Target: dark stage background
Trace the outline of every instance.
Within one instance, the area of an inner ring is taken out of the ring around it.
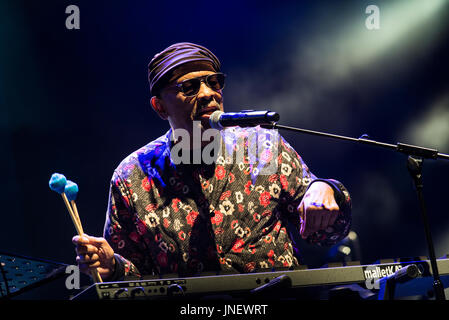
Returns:
[[[0,251],[66,263],[75,265],[75,253],[71,240],[75,230],[60,196],[48,189],[48,181],[52,173],[60,172],[80,186],[77,204],[86,234],[102,235],[108,194],[109,180],[114,169],[125,156],[166,132],[169,126],[150,109],[146,66],[153,55],[174,42],[187,41],[202,44],[217,54],[228,77],[224,94],[226,111],[236,111],[244,109],[273,110],[280,114],[282,124],[354,137],[367,133],[375,140],[390,143],[404,142],[437,149],[443,153],[449,153],[449,87],[448,74],[449,2],[441,0],[419,1],[280,1],[269,3],[257,1],[223,2],[199,1],[10,1],[0,2],[0,100],[1,166],[4,171],[1,187]],[[347,186],[353,198],[353,230],[359,237],[362,263],[371,263],[378,259],[428,255],[416,194],[406,168],[406,156],[392,151],[319,137],[282,132],[317,176],[337,178]],[[438,258],[449,252],[448,161],[427,159],[424,164],[425,196]],[[326,263],[327,248],[315,248],[302,244],[306,261],[311,267]],[[65,8],[72,3],[80,8],[80,29],[67,29]],[[372,3],[380,9],[380,29],[370,31],[365,23],[369,15],[364,11]],[[43,298],[49,295],[63,297],[69,293],[62,283],[50,290],[28,296]]]

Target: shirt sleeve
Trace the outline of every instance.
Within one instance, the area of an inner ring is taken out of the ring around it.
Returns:
[[[145,243],[140,239],[138,229],[135,223],[135,215],[133,207],[133,192],[126,180],[122,179],[117,172],[114,172],[110,185],[108,208],[106,215],[106,220],[104,228],[104,236],[115,252],[114,257],[116,261],[116,266],[114,272],[107,281],[116,281],[123,280],[124,277],[140,277],[144,274],[150,274],[150,264],[145,257]]]
[[[287,172],[291,166],[292,173],[288,175],[286,184],[293,186],[289,190],[290,197],[289,212],[290,221],[294,226],[296,235],[294,235],[294,242],[299,241],[299,231],[300,223],[297,208],[311,184],[318,181],[322,181],[327,183],[333,188],[336,201],[340,209],[340,213],[337,218],[334,224],[325,230],[320,230],[310,235],[306,238],[306,242],[323,246],[331,246],[340,241],[348,235],[352,223],[351,214],[352,207],[351,203],[351,199],[348,191],[340,181],[333,179],[325,179],[317,178],[309,169],[305,162],[291,146],[281,137],[280,144],[280,149],[281,171]],[[288,170],[282,170],[282,166],[288,166]]]

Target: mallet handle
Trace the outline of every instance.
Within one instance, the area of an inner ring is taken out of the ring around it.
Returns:
[[[74,200],[71,201],[73,206],[73,210],[69,202],[65,193],[61,193],[61,194],[65,204],[68,210],[73,223],[78,234],[80,236],[84,235],[84,233],[76,205]],[[99,269],[91,269],[90,272],[94,280],[94,282],[99,283],[103,282],[98,270]]]

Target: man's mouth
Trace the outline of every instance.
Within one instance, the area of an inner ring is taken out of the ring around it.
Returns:
[[[210,116],[214,111],[219,110],[219,107],[217,106],[211,106],[209,107],[201,108],[201,110],[197,113],[197,117],[208,116]]]

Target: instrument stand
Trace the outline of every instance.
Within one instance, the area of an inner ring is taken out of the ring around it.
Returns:
[[[422,178],[422,159],[426,158],[431,159],[442,159],[449,160],[449,155],[441,153],[434,149],[426,148],[407,144],[399,143],[395,145],[376,141],[371,139],[368,135],[364,134],[359,138],[355,138],[332,134],[315,131],[280,125],[273,121],[272,123],[261,125],[261,127],[271,129],[283,129],[291,131],[332,138],[371,145],[384,148],[403,153],[408,155],[408,169],[414,180],[421,208],[421,213],[423,221],[429,253],[429,257],[432,269],[432,273],[434,281],[433,284],[436,300],[445,300],[444,288],[440,279],[436,261],[434,249],[429,224],[422,191],[423,187]]]
[[[436,300],[445,300],[444,286],[442,284],[437,266],[435,253],[429,224],[428,217],[423,195],[423,185],[422,172],[423,160],[420,158],[415,158],[409,155],[407,164],[408,170],[413,179],[418,198],[420,204],[421,214],[428,246],[430,264],[431,264],[433,279],[433,286]]]

